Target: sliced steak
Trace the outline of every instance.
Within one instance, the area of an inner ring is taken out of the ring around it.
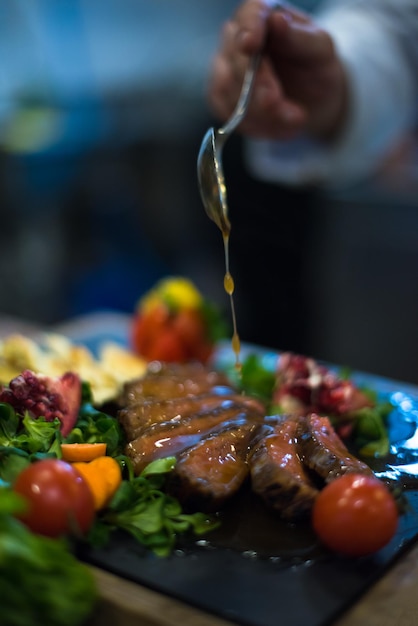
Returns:
[[[191,361],[184,363],[153,361],[147,365],[147,374],[158,375],[164,376],[169,375],[188,377],[193,378],[202,375],[214,375],[216,378],[224,375],[199,361]]]
[[[296,441],[299,419],[295,417],[283,417],[276,426],[271,429],[270,433],[263,437],[253,449],[249,457],[252,489],[263,499],[268,506],[280,514],[283,519],[294,520],[304,517],[310,512],[318,492],[317,488],[313,484],[304,465],[298,455]]]
[[[232,387],[222,378],[217,378],[210,373],[192,378],[174,375],[148,375],[138,381],[127,383],[125,386],[122,399],[120,403],[124,407],[151,399],[157,399],[159,400],[198,395],[212,391],[215,391],[219,387],[227,388],[232,394]]]
[[[206,367],[202,363],[195,362],[183,364],[155,362],[149,364],[146,373],[139,379],[127,382],[124,386],[119,402],[120,406],[125,407],[138,402],[153,398],[158,399],[172,399],[176,397],[191,395],[197,395],[208,391],[217,386],[224,386],[231,389],[231,385],[226,375]]]
[[[205,437],[226,428],[230,423],[242,423],[246,421],[262,421],[258,413],[229,401],[225,401],[221,405],[209,411],[198,412],[182,419],[174,419],[150,427],[126,446],[126,453],[132,460],[135,473],[139,474],[146,465],[156,459],[171,456],[177,456],[186,449],[196,444]]]
[[[356,473],[373,475],[371,468],[365,463],[350,453],[336,432],[328,418],[313,413],[305,418],[300,420],[297,434],[300,454],[304,463],[327,483],[346,473]]]
[[[175,496],[187,507],[205,511],[216,511],[229,499],[236,494],[248,477],[249,473],[247,458],[252,445],[262,436],[266,429],[264,425],[245,421],[238,425],[230,424],[218,433],[211,435],[181,454],[171,476],[169,487],[170,492]]]
[[[224,388],[217,387],[211,392],[199,395],[160,400],[149,400],[137,403],[120,410],[118,414],[118,418],[124,430],[128,441],[135,439],[147,428],[155,424],[170,420],[176,417],[181,418],[187,417],[194,413],[209,410],[221,405],[226,401],[232,401],[237,404],[250,408],[262,415],[264,414],[264,406],[256,399],[246,396],[232,393]]]

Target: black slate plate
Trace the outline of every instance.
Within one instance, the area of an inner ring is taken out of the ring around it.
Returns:
[[[309,527],[287,525],[271,516],[251,494],[245,492],[231,504],[230,510],[225,512],[221,530],[211,533],[203,541],[189,540],[183,542],[171,557],[162,559],[146,552],[127,534],[115,534],[106,549],[82,548],[81,558],[87,562],[215,615],[244,626],[275,626],[280,623],[290,626],[323,626],[332,622],[361,596],[413,543],[418,535],[418,480],[414,475],[418,475],[418,443],[415,436],[418,419],[418,394],[409,386],[357,373],[355,382],[362,382],[362,378],[394,404],[390,420],[391,456],[383,462],[375,462],[374,470],[400,479],[405,486],[409,509],[407,514],[402,516],[398,532],[389,545],[374,556],[355,560],[337,557],[323,550],[318,544]],[[220,361],[230,356],[221,350],[218,356]],[[266,358],[275,357],[266,353]]]

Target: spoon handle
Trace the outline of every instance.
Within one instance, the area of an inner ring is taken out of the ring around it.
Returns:
[[[223,127],[219,128],[217,132],[222,135],[227,135],[234,131],[243,118],[246,112],[249,103],[254,80],[260,61],[261,56],[259,53],[251,56],[249,66],[246,71],[241,91],[238,102],[234,111],[230,118]]]
[[[243,84],[236,108],[229,119],[224,126],[218,129],[217,134],[220,135],[227,135],[234,131],[235,129],[242,120],[246,112],[249,103],[254,80],[261,58],[261,51],[251,56],[249,66],[245,74]],[[285,7],[285,3],[281,0],[277,0],[272,3],[271,10],[274,11],[280,11]]]

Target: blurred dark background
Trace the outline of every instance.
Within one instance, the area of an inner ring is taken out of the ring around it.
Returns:
[[[213,123],[205,102],[207,69],[217,44],[221,25],[239,3],[235,0],[213,0],[208,4],[185,0],[39,0],[2,3],[0,10],[0,59],[0,193],[2,215],[0,233],[0,314],[51,325],[79,314],[105,309],[132,312],[138,298],[162,276],[178,273],[189,277],[229,315],[229,303],[223,291],[224,256],[221,235],[204,213],[197,189],[196,156],[205,130]],[[379,177],[348,189],[329,191],[306,189],[297,191],[259,183],[246,172],[240,137],[234,137],[225,149],[225,168],[232,224],[231,267],[235,279],[238,326],[242,340],[286,350],[294,350],[355,368],[418,383],[418,245],[418,163],[415,137],[406,137],[384,164]],[[306,0],[297,4],[310,11],[316,3]]]

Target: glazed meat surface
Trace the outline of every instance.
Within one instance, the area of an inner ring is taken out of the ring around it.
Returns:
[[[212,391],[194,396],[189,396],[160,400],[156,399],[146,400],[131,405],[119,411],[119,419],[129,440],[135,439],[146,429],[155,424],[168,421],[174,418],[182,419],[194,413],[208,411],[221,405],[226,401],[231,401],[240,406],[247,407],[264,416],[264,407],[258,400],[235,393],[227,387],[215,387]]]
[[[287,521],[292,521],[308,516],[321,486],[347,472],[373,473],[368,466],[350,453],[335,431],[329,419],[315,414],[266,416],[264,406],[259,400],[237,392],[223,374],[210,370],[199,364],[177,365],[158,364],[154,362],[144,377],[125,385],[118,416],[127,438],[126,453],[132,461],[134,472],[138,475],[151,461],[175,455],[177,462],[168,482],[168,489],[189,507],[209,511],[217,510],[245,485],[249,486],[269,507]]]
[[[298,430],[297,435],[301,457],[305,465],[315,472],[327,483],[346,473],[357,473],[374,475],[368,465],[350,453],[345,445],[335,431],[328,418],[319,416],[313,413],[298,422]]]
[[[140,473],[145,466],[154,460],[170,456],[176,456],[199,442],[205,437],[223,430],[233,424],[239,424],[249,420],[260,420],[258,415],[231,401],[223,401],[221,405],[207,411],[198,412],[181,419],[176,417],[169,421],[156,424],[145,430],[142,434],[127,445],[126,452],[131,459],[136,473]]]
[[[149,365],[149,369],[145,376],[140,379],[125,384],[120,402],[121,406],[127,406],[153,398],[160,400],[199,395],[213,390],[217,387],[227,387],[231,389],[229,381],[224,374],[208,369],[200,364],[172,365],[155,362]]]
[[[251,452],[249,460],[252,488],[254,492],[261,496],[268,506],[280,513],[283,518],[292,520],[306,516],[310,511],[319,490],[313,484],[306,468],[299,457],[297,445],[297,433],[300,419],[288,417],[283,419],[263,438],[256,445]]]
[[[169,486],[170,492],[177,497],[186,505],[205,511],[216,511],[239,490],[249,476],[249,470],[247,458],[252,446],[262,437],[266,427],[260,424],[245,421],[239,425],[233,424],[217,434],[211,435],[191,448],[180,454],[172,475]]]

